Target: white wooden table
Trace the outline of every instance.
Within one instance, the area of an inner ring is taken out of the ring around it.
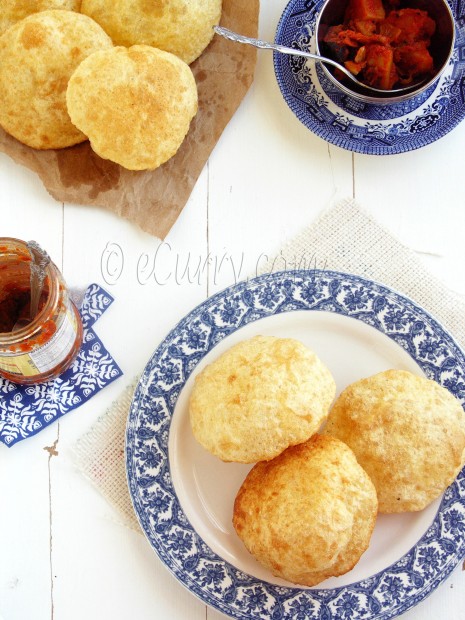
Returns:
[[[157,344],[184,314],[214,292],[253,272],[261,254],[272,255],[338,197],[352,197],[423,259],[433,273],[454,290],[465,295],[465,186],[463,168],[465,122],[434,144],[413,152],[389,157],[360,156],[329,145],[304,128],[285,105],[275,81],[271,54],[260,54],[252,88],[212,154],[185,209],[157,254],[156,271],[151,278],[137,277],[138,258],[145,253],[153,258],[161,242],[127,222],[99,209],[54,202],[35,175],[0,154],[0,191],[1,235],[40,241],[61,269],[70,287],[82,287],[98,281],[117,299],[96,328],[125,374],[86,404],[37,435],[9,449],[0,445],[0,617],[4,620],[114,620],[162,618],[172,620],[214,620],[224,617],[192,596],[167,572],[143,536],[121,526],[116,512],[74,467],[70,449],[144,366]],[[404,616],[408,620],[431,619],[462,620],[465,616],[465,574],[460,566],[434,594]],[[260,17],[260,37],[272,39],[286,0],[264,0]],[[108,244],[119,244],[124,254],[124,270],[112,284],[100,264]],[[207,268],[194,275],[195,265],[209,257],[222,263],[221,269]],[[184,271],[188,263],[192,268],[190,275]]]

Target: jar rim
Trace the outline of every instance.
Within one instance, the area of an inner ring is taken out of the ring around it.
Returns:
[[[20,342],[34,335],[34,333],[40,329],[46,319],[54,311],[59,299],[59,288],[58,283],[57,270],[52,260],[45,269],[46,277],[46,281],[48,285],[48,293],[46,301],[44,305],[31,322],[23,327],[13,332],[4,332],[0,333],[0,341],[2,345],[9,345]],[[27,256],[31,259],[29,250],[25,241],[11,237],[0,237],[0,261],[3,254],[6,254]],[[11,246],[5,253],[3,246]]]

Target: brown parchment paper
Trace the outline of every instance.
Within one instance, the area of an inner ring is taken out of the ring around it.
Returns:
[[[166,236],[184,207],[209,156],[224,129],[243,99],[253,80],[257,51],[250,46],[231,42],[215,35],[210,45],[191,66],[197,82],[199,97],[199,110],[191,125],[188,135],[174,157],[154,171],[133,172],[99,157],[92,151],[88,142],[61,150],[37,151],[20,143],[0,128],[0,149],[17,162],[29,168],[38,174],[47,190],[57,201],[103,207],[137,224],[145,231],[162,239]],[[223,0],[222,25],[247,36],[256,36],[258,30],[259,0]]]

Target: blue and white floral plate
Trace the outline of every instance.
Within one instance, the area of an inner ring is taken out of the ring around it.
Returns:
[[[456,38],[455,49],[449,65],[437,83],[411,101],[381,106],[366,104],[342,93],[335,86],[325,75],[318,63],[301,58],[275,54],[274,59],[276,77],[284,98],[290,108],[304,125],[326,141],[354,152],[378,155],[396,154],[420,148],[437,140],[454,128],[465,116],[465,4],[460,0],[449,0],[456,22]],[[326,0],[291,0],[282,14],[276,33],[276,42],[292,47],[315,51],[314,31],[316,18]]]
[[[180,582],[207,604],[235,618],[273,620],[377,620],[395,617],[421,601],[448,576],[465,554],[465,468],[443,497],[420,513],[379,516],[370,546],[354,569],[342,577],[330,579],[315,588],[301,588],[274,577],[252,559],[235,534],[231,522],[234,496],[251,466],[222,462],[202,449],[193,438],[188,417],[188,400],[195,374],[237,341],[259,334],[298,338],[314,350],[333,372],[339,391],[352,381],[389,368],[401,368],[433,378],[465,402],[465,356],[453,340],[432,317],[409,300],[383,286],[352,275],[312,270],[270,274],[236,285],[208,299],[184,318],[162,342],[149,362],[136,389],[127,424],[127,471],[131,497],[141,525],[156,553]]]

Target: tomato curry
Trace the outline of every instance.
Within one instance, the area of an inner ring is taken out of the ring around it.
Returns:
[[[435,21],[423,10],[411,8],[398,8],[400,0],[350,0],[345,13],[343,24],[329,27],[323,40],[332,56],[345,65],[347,69],[367,85],[386,90],[408,85],[433,75],[434,67],[433,59],[429,51],[431,40],[436,28]]]

